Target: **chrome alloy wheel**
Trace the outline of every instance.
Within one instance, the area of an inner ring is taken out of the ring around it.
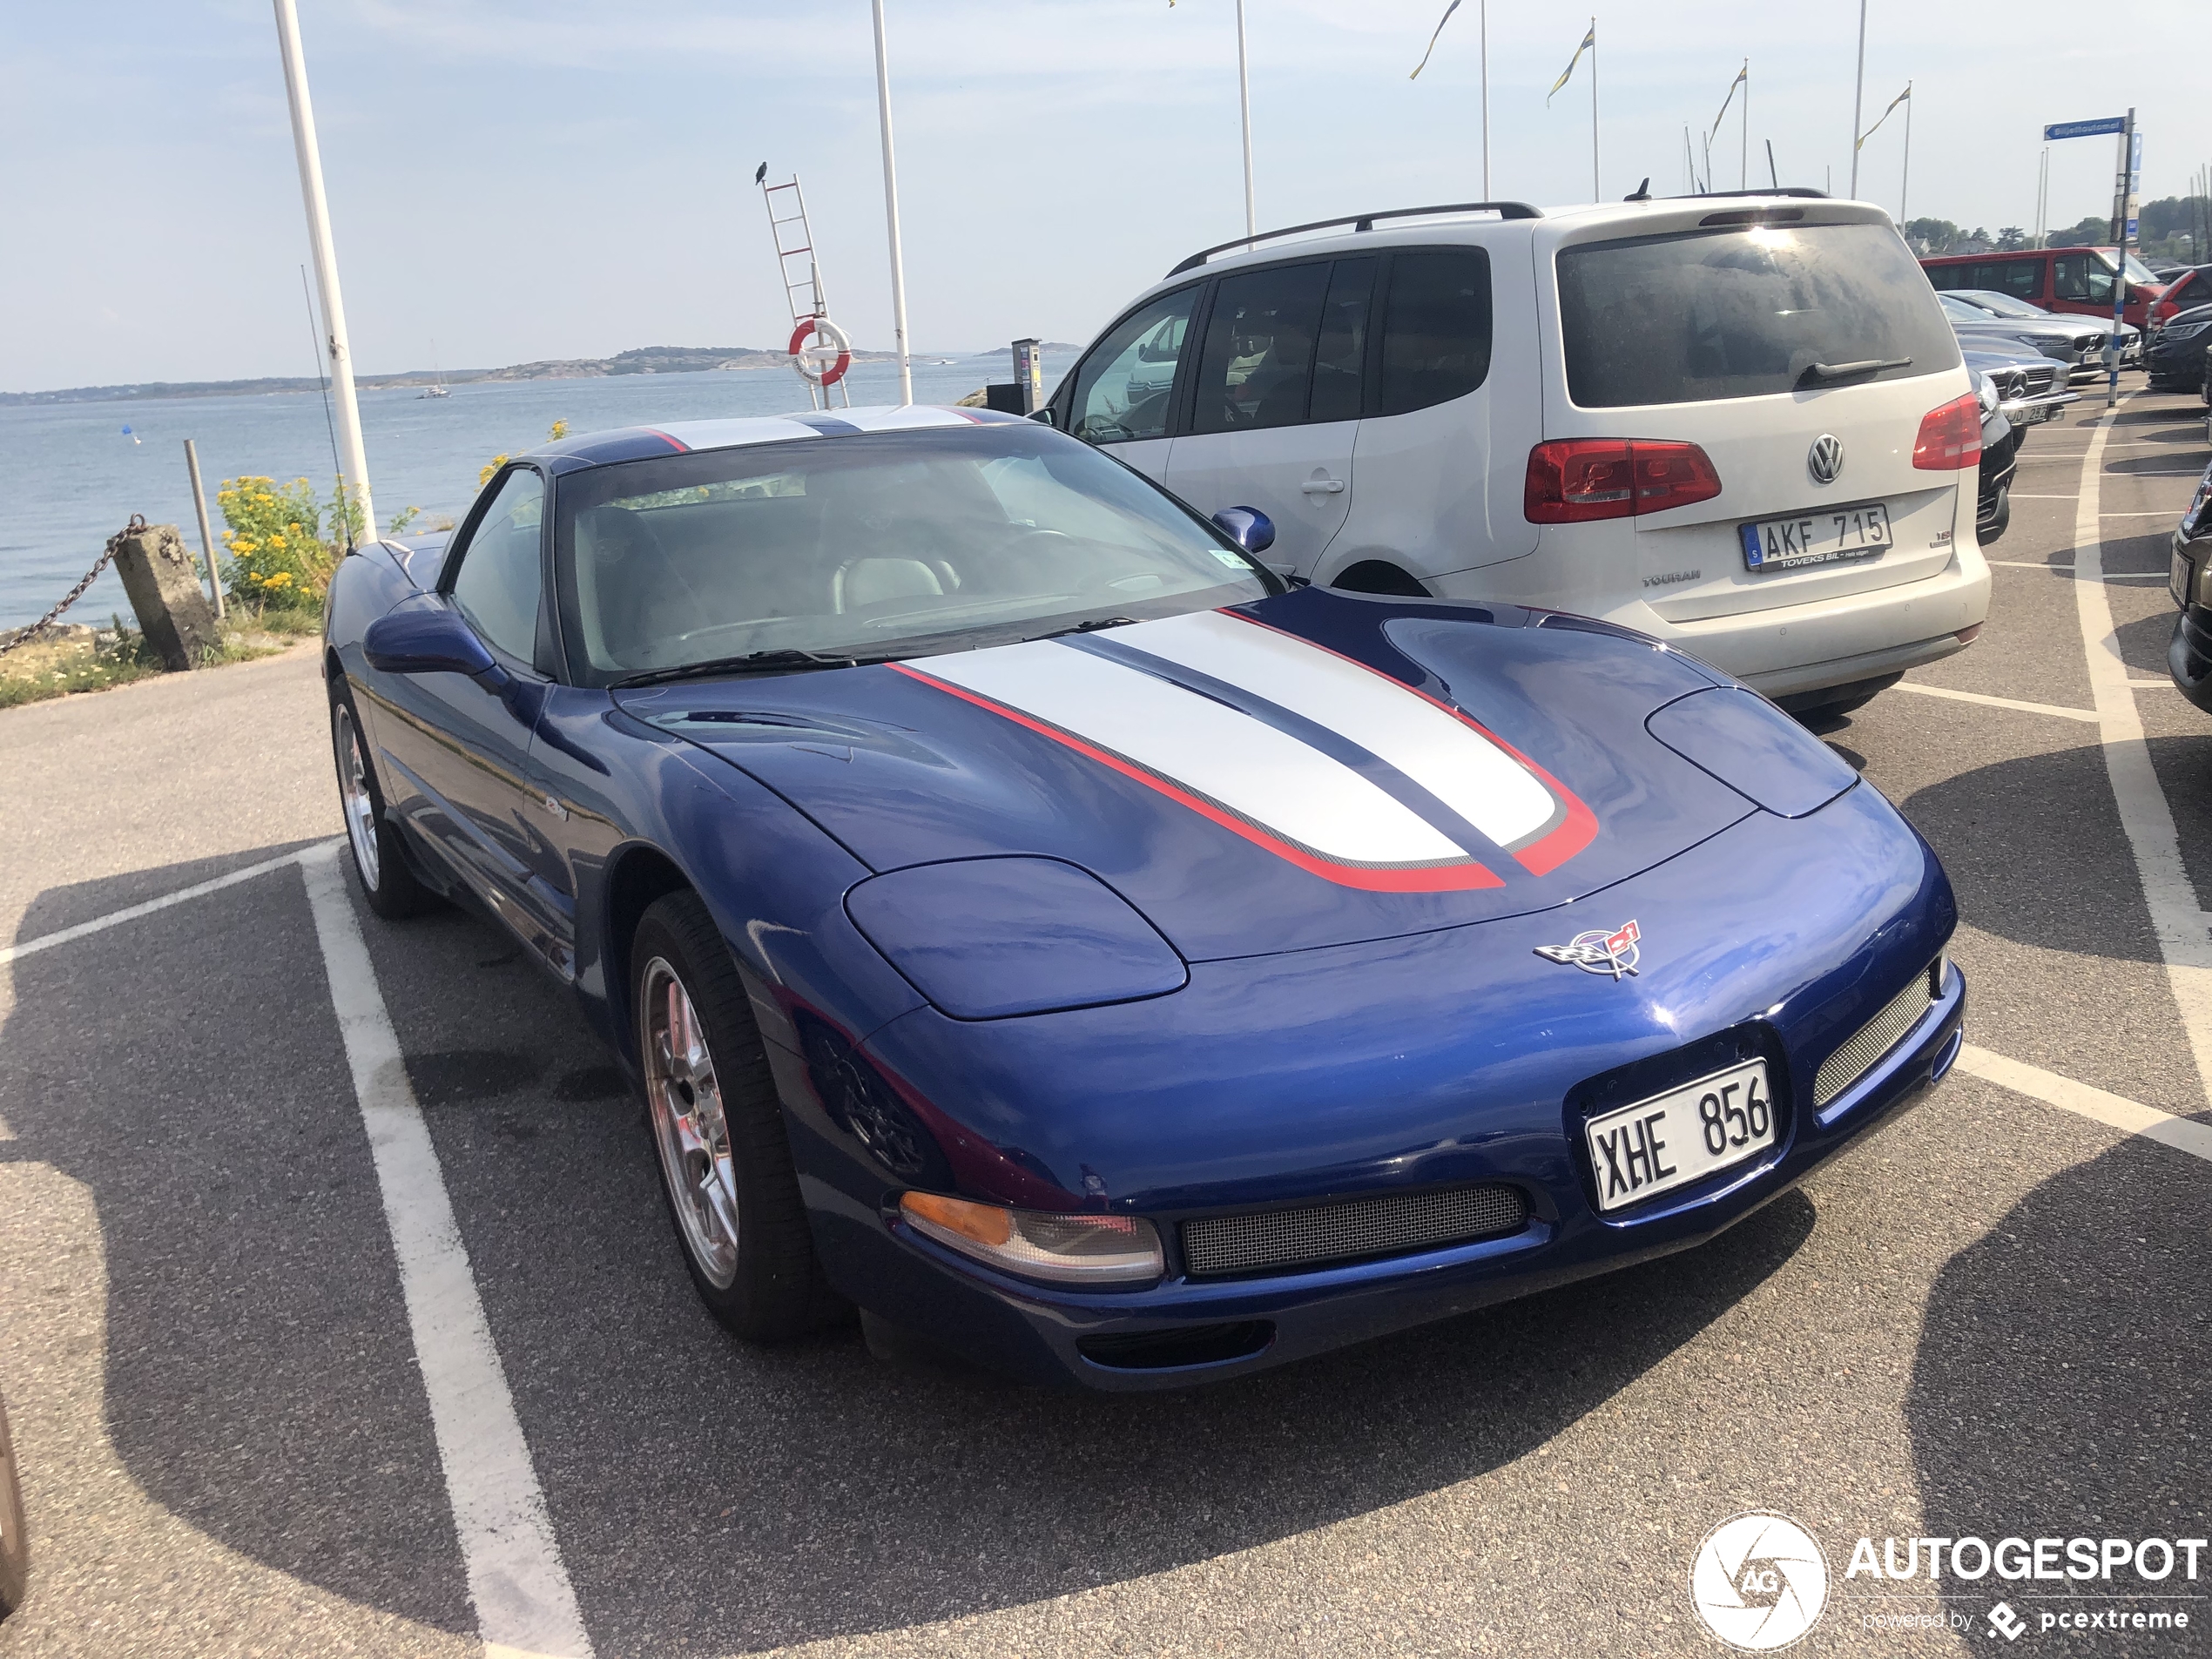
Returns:
[[[726,1290],[736,1279],[738,1249],[738,1207],[728,1131],[711,1054],[688,993],[672,967],[663,958],[654,957],[643,975],[641,1037],[650,1109],[664,1173],[687,1246],[700,1272],[716,1290]]]
[[[334,725],[342,811],[352,850],[366,887],[374,891],[380,881],[380,858],[374,806],[368,786],[365,760],[350,709],[341,704],[334,711]]]

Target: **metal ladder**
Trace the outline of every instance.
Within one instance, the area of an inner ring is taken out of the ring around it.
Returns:
[[[803,193],[795,172],[786,184],[762,185],[763,198],[779,261],[779,279],[785,287],[794,333],[803,322],[828,314]],[[828,389],[809,383],[809,393],[817,409],[829,407]],[[850,407],[850,398],[842,379],[836,383],[845,405]],[[775,197],[788,192],[792,202],[779,205]],[[803,261],[794,280],[793,260]],[[791,210],[779,218],[779,206]]]

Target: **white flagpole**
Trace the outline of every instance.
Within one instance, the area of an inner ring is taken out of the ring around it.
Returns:
[[[1593,203],[1602,199],[1599,167],[1599,136],[1598,55],[1595,34],[1595,16],[1590,21],[1591,57],[1593,172]]]
[[[1910,140],[1913,111],[1910,84],[1908,84],[1906,100],[1907,115],[1904,143],[1904,156],[1900,189],[1900,210],[1898,219],[1901,227],[1906,223],[1906,207],[1909,193]]]
[[[1256,212],[1246,37],[1244,0],[1236,0],[1240,111],[1242,127],[1244,179],[1246,222],[1248,239],[1256,238]]]
[[[1857,199],[1859,145],[1863,111],[1864,65],[1866,25],[1866,0],[1860,0],[1857,74],[1854,96],[1853,136],[1849,197]]]
[[[1748,189],[1748,108],[1749,98],[1748,58],[1745,58],[1743,70],[1743,109],[1741,112],[1741,145],[1739,171],[1739,190]]]
[[[1491,199],[1490,125],[1487,96],[1487,0],[1480,0],[1479,21],[1481,127],[1482,132],[1482,200]]]
[[[885,182],[885,195],[895,341],[899,361],[901,407],[913,404],[913,381],[903,273],[903,263],[897,194],[883,0],[873,0],[873,15]]]
[[[273,0],[308,229],[326,330],[325,347],[329,360],[344,483],[347,494],[361,510],[367,535],[375,536],[376,527],[337,266],[294,0]]]

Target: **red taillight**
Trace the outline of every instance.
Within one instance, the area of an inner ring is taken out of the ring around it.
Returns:
[[[2161,300],[2152,308],[2152,317],[2154,320],[2162,321],[2176,315],[2181,308],[2177,303],[2170,300]]]
[[[1710,460],[1696,444],[1677,442],[1610,439],[1572,439],[1540,443],[1530,452],[1525,482],[1524,514],[1532,523],[1566,523],[1616,518],[1660,511],[1713,498],[1720,493],[1721,483]]]
[[[1952,471],[1979,466],[1980,456],[1981,412],[1978,398],[1970,392],[1928,413],[1922,420],[1913,453],[1912,466],[1922,470]]]

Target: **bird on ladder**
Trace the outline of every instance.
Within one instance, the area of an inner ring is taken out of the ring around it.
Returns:
[[[753,182],[757,186],[764,182],[766,171],[766,165],[764,161],[758,168],[754,176]]]

